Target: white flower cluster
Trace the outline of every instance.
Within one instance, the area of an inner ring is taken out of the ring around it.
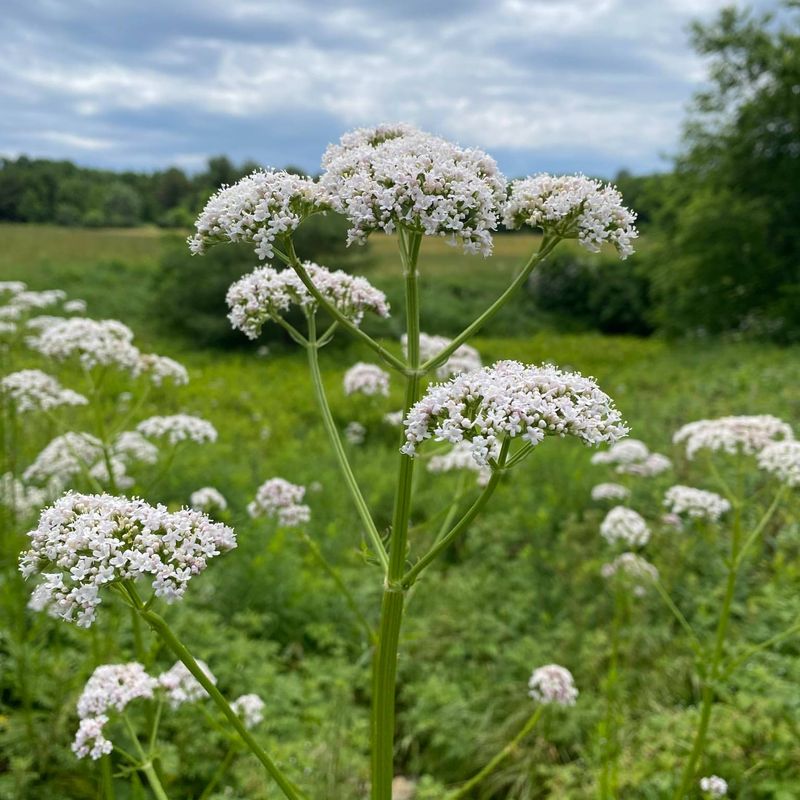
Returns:
[[[167,702],[174,709],[187,702],[194,702],[202,699],[207,696],[206,690],[181,661],[177,661],[171,668],[159,675],[157,681],[159,686],[165,690]],[[200,659],[196,659],[197,665],[212,684],[216,685],[217,680],[206,663]]]
[[[66,298],[66,294],[61,290],[32,291],[24,290],[14,293],[5,307],[6,311],[3,316],[12,319],[18,319],[23,315],[35,309],[47,308],[62,302]]]
[[[436,368],[436,376],[441,380],[464,373],[473,371],[481,368],[482,364],[479,352],[473,347],[463,343],[451,354],[445,362]],[[450,344],[452,340],[442,336],[431,335],[421,332],[419,338],[420,359],[423,363],[434,357]],[[404,352],[407,356],[407,335],[403,334],[401,341]]]
[[[611,562],[604,565],[601,570],[601,574],[604,578],[609,579],[622,575],[634,582],[633,593],[638,596],[643,596],[646,591],[646,584],[653,581],[657,581],[659,577],[658,569],[650,562],[633,552],[624,552]]]
[[[398,411],[388,412],[383,415],[383,422],[388,425],[396,427],[402,425],[404,417],[404,413],[402,409]]]
[[[579,693],[575,685],[573,677],[569,670],[559,665],[551,664],[536,668],[529,679],[529,696],[542,705],[553,704],[563,706],[574,706]]]
[[[21,281],[12,280],[10,281],[0,281],[0,294],[8,293],[14,295],[24,292],[27,288],[27,284]]]
[[[650,531],[644,518],[634,510],[621,506],[616,506],[609,511],[602,522],[600,528],[601,535],[611,544],[621,541],[631,547],[643,546],[649,541]]]
[[[330,205],[349,219],[351,226],[347,242],[363,243],[371,232],[380,230],[390,233],[400,224],[428,235],[440,235],[460,239],[466,252],[479,252],[488,256],[492,249],[492,232],[497,226],[500,208],[505,201],[506,183],[494,160],[480,150],[461,148],[445,140],[403,124],[356,130],[344,135],[339,144],[329,146],[322,158],[323,173],[320,184]]]
[[[10,336],[16,333],[17,329],[17,325],[13,322],[6,321],[0,320],[0,336]]]
[[[204,487],[192,493],[190,497],[190,506],[196,509],[207,512],[213,510],[223,511],[227,509],[227,502],[225,497],[214,487]]]
[[[40,332],[53,326],[61,324],[66,320],[63,316],[45,315],[39,315],[29,318],[25,323],[26,330],[27,329]],[[35,340],[31,339],[31,343]]]
[[[64,302],[62,307],[65,312],[72,314],[82,314],[86,312],[88,306],[85,300],[77,298]]]
[[[231,708],[237,715],[241,717],[246,728],[251,729],[257,726],[263,721],[265,703],[257,694],[245,694],[234,700],[231,704]]]
[[[201,254],[212,244],[220,242],[254,242],[256,255],[263,260],[272,258],[274,254],[273,246],[276,239],[294,231],[302,221],[314,212],[326,208],[320,201],[320,186],[310,179],[282,171],[256,171],[231,186],[224,186],[210,198],[195,223],[196,233],[187,240],[192,253]]]
[[[232,284],[227,293],[226,301],[230,309],[228,317],[233,327],[241,331],[251,339],[257,338],[265,322],[281,317],[294,305],[312,311],[316,309],[317,303],[294,270],[286,269],[279,271],[269,267],[260,267]],[[305,262],[303,266],[320,294],[356,325],[360,324],[366,311],[370,311],[384,318],[389,316],[389,306],[384,293],[375,288],[363,277],[350,275],[342,270],[333,271],[312,262]]]
[[[773,442],[762,449],[758,455],[757,460],[759,468],[774,474],[783,482],[792,487],[800,486],[800,442],[789,440],[787,441]]]
[[[410,409],[405,420],[407,442],[401,451],[413,457],[418,444],[431,437],[456,444],[465,440],[470,442],[473,457],[479,465],[486,466],[496,457],[502,438],[518,436],[535,446],[548,435],[575,436],[590,445],[615,441],[626,434],[627,430],[611,399],[601,391],[593,379],[562,371],[551,365],[527,366],[515,361],[501,361],[492,366],[458,376],[448,382],[430,386],[424,397]]]
[[[747,415],[743,416],[728,416],[715,419],[706,419],[693,422],[681,427],[674,435],[673,442],[677,444],[685,444],[687,458],[692,459],[699,450],[722,451],[731,454],[739,452],[749,455],[753,455],[775,440],[790,440],[794,438],[791,427],[780,419],[770,415]]]
[[[344,390],[347,395],[359,393],[369,396],[379,395],[388,396],[390,377],[388,373],[376,365],[363,362],[358,362],[345,372],[343,382]]]
[[[669,488],[665,495],[664,504],[670,513],[678,515],[685,514],[694,519],[703,519],[715,522],[731,509],[731,505],[729,501],[716,493],[681,485],[676,485]]]
[[[183,365],[171,358],[155,354],[143,354],[139,360],[139,371],[149,376],[154,385],[161,386],[166,380],[170,380],[175,385],[186,385],[189,380],[188,372]]]
[[[699,784],[702,791],[707,793],[713,798],[723,797],[727,795],[728,785],[726,781],[720,777],[715,775],[701,778]]]
[[[35,487],[26,485],[15,477],[10,471],[0,476],[0,504],[12,511],[17,516],[24,519],[40,509],[48,502],[50,495],[48,491]]]
[[[144,436],[151,438],[165,438],[170,445],[176,445],[185,441],[190,440],[198,444],[211,443],[215,442],[218,435],[214,426],[209,422],[201,418],[185,414],[178,414],[166,416],[155,416],[145,419],[137,425],[136,430]]]
[[[98,666],[87,682],[77,704],[77,711],[80,723],[72,749],[79,759],[90,756],[94,760],[112,751],[113,745],[104,735],[103,730],[108,718],[106,712],[113,709],[121,713],[132,700],[139,698],[151,699],[157,684],[156,679],[148,675],[141,663],[132,662],[125,664],[112,664]]]
[[[542,229],[546,233],[552,233],[565,238],[576,238],[589,251],[598,253],[603,243],[612,243],[623,260],[634,252],[632,242],[639,236],[635,226],[636,214],[624,206],[622,197],[616,187],[580,175],[558,176],[540,174],[511,183],[510,197],[505,207],[503,221],[506,227],[513,229],[526,225]]]
[[[590,462],[597,465],[613,465],[617,474],[628,474],[643,477],[652,477],[660,474],[671,468],[672,464],[669,458],[659,453],[651,453],[645,443],[637,439],[625,439],[614,444],[607,450],[594,454]]]
[[[353,445],[359,445],[363,444],[366,438],[367,430],[365,426],[356,420],[349,422],[345,428],[344,435],[347,442]]]
[[[455,445],[445,453],[433,455],[428,462],[428,471],[435,473],[442,473],[460,470],[466,470],[478,473],[478,485],[485,486],[491,477],[491,468],[483,467],[478,464],[473,456],[472,449],[469,442],[463,441]]]
[[[57,379],[38,369],[27,369],[11,373],[0,380],[0,391],[10,399],[21,413],[37,410],[47,411],[59,406],[66,405],[74,406],[87,404],[88,400],[82,395],[69,389],[64,388]]]
[[[102,587],[116,581],[138,579],[150,575],[155,595],[170,602],[182,596],[191,577],[203,571],[209,560],[236,546],[235,534],[226,525],[214,522],[198,511],[186,509],[171,513],[162,505],[152,506],[142,500],[102,495],[83,495],[69,492],[42,512],[37,528],[28,533],[32,546],[20,557],[20,570],[26,579],[37,573],[44,579],[33,591],[31,606],[37,610],[46,610],[54,616],[88,628],[94,621]]]
[[[609,501],[625,501],[630,495],[630,491],[624,486],[620,484],[611,482],[596,484],[591,491],[591,499],[596,502]]]
[[[307,523],[310,519],[310,508],[302,503],[306,490],[304,486],[292,484],[279,476],[266,481],[259,487],[254,501],[248,504],[248,513],[254,518],[264,515],[276,518],[280,524],[289,527],[294,527]]]

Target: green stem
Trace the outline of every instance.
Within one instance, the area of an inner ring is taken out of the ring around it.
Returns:
[[[112,766],[112,762],[110,754],[101,757],[101,762],[100,766],[101,770],[103,789],[103,795],[106,800],[114,800],[115,794],[113,783]]]
[[[543,260],[555,247],[561,239],[544,236],[542,240],[538,251],[531,256],[521,271],[508,287],[483,313],[459,334],[440,352],[421,365],[421,369],[426,372],[444,363],[455,350],[480,330],[508,301],[525,283],[535,266]]]
[[[784,496],[788,490],[788,484],[783,484],[777,492],[771,504],[757,525],[750,534],[742,546],[736,558],[735,568],[739,568],[745,556],[753,544],[761,534],[773,515]]]
[[[523,739],[529,735],[536,725],[543,711],[541,704],[528,719],[525,724],[515,737],[502,748],[484,767],[457,790],[448,796],[446,800],[459,800],[467,795],[469,791],[480,783],[489,775],[516,749]]]
[[[159,800],[169,800],[167,795],[159,779],[153,764],[151,761],[147,761],[141,765],[141,770],[145,775],[155,796]]]
[[[622,591],[617,584],[615,591],[615,608],[611,632],[611,655],[605,687],[605,701],[606,707],[602,727],[603,734],[601,738],[603,747],[602,767],[600,785],[600,800],[613,800],[615,795],[614,788],[614,779],[616,755],[616,720],[617,690],[619,679],[619,642],[622,619],[624,609]]]
[[[492,476],[483,491],[455,526],[435,543],[428,552],[419,559],[416,564],[403,575],[401,583],[406,588],[411,587],[418,578],[420,573],[468,527],[490,499],[505,472],[505,463],[511,439],[507,437],[503,442],[500,453],[498,457],[497,468],[493,469]]]
[[[657,577],[652,582],[667,607],[690,638],[694,649],[699,654],[702,650],[702,646],[691,625],[672,599]]]
[[[207,800],[222,779],[232,763],[236,754],[236,748],[232,745],[227,752],[224,758],[213,775],[197,800]]]
[[[373,663],[372,702],[372,800],[392,800],[397,658],[404,603],[404,591],[401,581],[405,567],[414,465],[414,460],[401,454],[392,523],[388,566],[383,595],[378,640]],[[404,415],[414,405],[420,394],[419,349],[420,327],[417,263],[422,234],[398,228],[398,236],[404,268],[408,359],[410,368],[406,373]]]
[[[371,514],[351,467],[341,440],[327,400],[319,365],[318,350],[316,343],[316,325],[314,315],[310,314],[308,318],[309,344],[307,348],[308,361],[315,393],[322,416],[324,425],[346,483],[358,513],[370,539],[374,550],[384,569],[388,570],[389,561],[384,544],[372,518]]]
[[[242,740],[261,763],[289,800],[302,800],[303,796],[298,789],[294,786],[257,742],[217,688],[208,678],[191,654],[175,635],[164,619],[153,611],[145,610],[140,601],[137,605],[139,612],[150,627],[185,666],[206,691]]]

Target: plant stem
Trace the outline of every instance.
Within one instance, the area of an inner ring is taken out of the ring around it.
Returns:
[[[459,800],[489,775],[512,753],[521,742],[535,727],[543,711],[541,704],[528,719],[525,724],[515,737],[502,748],[484,767],[457,790],[448,796],[447,800]]]
[[[145,609],[139,601],[137,608],[146,622],[198,681],[225,716],[242,740],[258,759],[289,800],[302,800],[303,796],[298,789],[294,786],[257,742],[217,688],[208,678],[186,647],[180,642],[164,619],[156,613]]]
[[[424,371],[428,371],[444,363],[458,347],[474,335],[496,314],[521,287],[528,278],[535,266],[543,260],[555,247],[561,239],[544,236],[538,249],[530,258],[518,275],[506,289],[485,311],[450,342],[444,349],[424,363],[421,367]]]
[[[154,794],[158,800],[169,800],[159,779],[153,764],[151,761],[147,761],[141,765],[141,770],[147,778],[151,788]]]
[[[395,706],[397,658],[404,603],[404,589],[401,582],[405,566],[414,464],[414,459],[401,454],[392,523],[388,567],[382,602],[378,641],[373,663],[372,700],[372,800],[391,800],[392,792],[395,722]],[[402,227],[397,230],[404,270],[408,361],[410,369],[406,374],[404,415],[418,399],[420,390],[419,351],[420,326],[417,264],[422,233],[405,231]]]
[[[115,800],[115,795],[113,781],[111,755],[105,755],[100,758],[101,763],[100,765],[102,778],[103,790],[103,796],[105,800]]]

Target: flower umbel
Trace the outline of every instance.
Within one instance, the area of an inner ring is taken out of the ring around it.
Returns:
[[[534,670],[529,680],[529,694],[535,701],[544,705],[552,704],[563,706],[574,706],[579,693],[574,683],[574,679],[570,671],[560,665],[550,664],[538,668]]]
[[[694,519],[704,519],[715,522],[731,509],[731,504],[728,500],[713,492],[698,489],[681,485],[675,485],[667,490],[664,500],[664,504],[668,511],[678,515],[685,514]]]
[[[692,460],[699,450],[721,451],[731,454],[739,452],[748,455],[753,455],[775,440],[790,440],[794,438],[791,427],[783,421],[771,415],[745,415],[700,420],[682,426],[674,435],[672,442],[685,445],[687,457]]]
[[[650,531],[644,518],[634,510],[621,506],[616,506],[609,511],[600,526],[600,533],[611,545],[621,541],[631,547],[644,545],[649,541]]]
[[[254,501],[248,505],[248,512],[251,517],[266,515],[277,519],[282,526],[293,527],[301,525],[310,520],[310,508],[302,503],[306,490],[304,486],[293,484],[280,477],[275,477],[264,482],[258,490]]]

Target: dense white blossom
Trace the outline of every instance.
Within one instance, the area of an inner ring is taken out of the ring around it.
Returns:
[[[8,305],[12,306],[21,313],[26,313],[34,309],[39,309],[48,307],[62,302],[66,297],[65,291],[57,290],[32,291],[27,290],[14,293]]]
[[[264,717],[264,701],[257,695],[252,693],[243,695],[235,699],[231,704],[231,708],[237,715],[241,717],[246,729],[254,728],[262,722]]]
[[[22,474],[23,481],[49,485],[56,490],[64,489],[74,477],[90,470],[103,456],[102,442],[91,434],[80,432],[68,432],[53,439],[37,456]]]
[[[171,446],[189,440],[198,444],[211,443],[215,442],[218,435],[214,426],[208,421],[198,417],[185,414],[178,414],[165,416],[155,416],[145,419],[137,425],[136,430],[143,435],[149,438],[164,438]]]
[[[606,450],[595,453],[591,459],[591,464],[602,465],[626,465],[639,463],[644,461],[650,453],[646,444],[638,439],[627,438],[613,444]]]
[[[0,336],[11,336],[17,332],[17,325],[13,322],[0,320]]]
[[[632,242],[639,236],[635,226],[636,215],[623,205],[623,199],[616,187],[579,175],[559,176],[539,175],[511,182],[509,201],[505,205],[503,220],[505,226],[513,230],[524,225],[541,228],[545,233],[567,238],[577,238],[583,247],[592,252],[599,252],[601,245],[607,242],[613,245],[623,259],[634,252]]]
[[[664,503],[669,512],[679,515],[685,514],[694,519],[704,519],[716,522],[732,508],[728,500],[716,493],[682,485],[676,485],[669,488],[665,494]]]
[[[111,710],[122,712],[131,701],[138,698],[151,699],[157,684],[156,679],[148,675],[141,663],[132,662],[125,664],[111,664],[98,666],[87,682],[77,704],[77,711],[80,722],[72,748],[79,759],[88,756],[94,759],[111,752],[113,745],[104,735],[104,727],[108,720],[107,712]]]
[[[280,477],[275,477],[264,482],[257,491],[254,501],[248,504],[248,512],[252,518],[264,515],[275,518],[284,526],[292,527],[307,523],[310,519],[310,508],[302,503],[306,490],[304,486],[293,484]]]
[[[154,464],[158,460],[159,454],[158,447],[148,440],[138,431],[123,431],[116,436],[110,448],[111,456],[118,458],[126,463],[135,462],[147,464]]]
[[[407,442],[401,451],[413,457],[418,444],[431,437],[456,444],[465,440],[470,442],[473,456],[479,465],[486,466],[496,457],[502,438],[518,436],[532,445],[537,445],[548,435],[575,436],[590,445],[616,441],[628,432],[611,399],[601,391],[593,379],[562,371],[551,365],[527,366],[515,361],[501,361],[492,366],[458,376],[448,382],[430,386],[423,398],[410,409],[405,420]]]
[[[611,501],[625,501],[630,495],[630,491],[624,486],[620,484],[611,482],[596,484],[591,491],[591,499],[597,502],[610,500]]]
[[[793,439],[792,429],[787,423],[771,415],[752,415],[748,416],[731,416],[696,421],[683,426],[674,434],[673,441],[677,444],[685,444],[687,458],[692,459],[699,450],[722,451],[732,454],[739,452],[749,455],[754,454],[766,447],[772,441]]]
[[[82,314],[86,312],[87,308],[87,304],[85,300],[77,298],[75,299],[67,300],[62,307],[65,312],[72,314]]]
[[[479,352],[473,347],[463,343],[450,355],[444,363],[436,367],[436,376],[441,380],[464,373],[473,371],[481,368],[482,364]],[[442,336],[431,335],[421,332],[419,338],[420,362],[425,362],[434,357],[450,344],[452,340]],[[407,335],[403,333],[401,340],[403,351],[407,354]]]
[[[204,487],[192,493],[190,497],[190,503],[191,507],[207,512],[213,510],[223,511],[227,509],[227,502],[224,496],[214,487]]]
[[[575,685],[573,676],[570,671],[560,665],[550,664],[538,668],[534,670],[529,680],[529,695],[537,702],[544,705],[551,704],[563,706],[574,706],[579,693]]]
[[[638,597],[645,594],[647,585],[659,579],[659,573],[656,567],[645,559],[633,552],[624,552],[612,561],[602,566],[601,573],[604,578],[609,579],[621,575],[633,582],[633,591]]]
[[[95,620],[96,608],[101,602],[100,589],[112,582],[150,577],[155,595],[170,602],[182,596],[191,577],[203,571],[210,559],[237,546],[233,531],[222,523],[213,522],[199,511],[186,509],[170,513],[164,505],[152,506],[142,500],[104,495],[84,495],[69,492],[42,512],[37,528],[29,532],[30,548],[20,557],[20,571],[27,578],[39,573],[43,580],[34,590],[31,602],[33,607],[87,628]]]
[[[10,471],[0,476],[0,504],[12,511],[18,517],[25,518],[42,508],[50,498],[50,493],[46,490],[36,487],[27,485],[15,477]]]
[[[345,428],[344,435],[346,441],[353,445],[361,445],[365,440],[367,432],[366,427],[358,421],[350,421]]]
[[[59,323],[55,323],[44,328],[38,337],[29,340],[30,346],[44,355],[59,360],[65,360],[74,356],[78,357],[82,366],[88,370],[98,366],[112,366],[137,374],[140,368],[140,352],[133,342],[133,331],[118,320],[96,320],[78,317],[65,319]]]
[[[394,426],[398,426],[402,425],[404,417],[404,410],[398,410],[400,411],[388,412],[383,415],[383,420],[387,425]]]
[[[774,474],[783,482],[793,487],[800,486],[800,441],[787,441],[773,442],[762,449],[758,454],[757,461],[759,468]]]
[[[185,367],[178,362],[168,357],[155,354],[145,354],[140,356],[138,370],[150,377],[154,385],[161,386],[165,380],[169,380],[175,385],[186,385],[189,380],[188,373]]]
[[[435,473],[441,473],[459,470],[467,470],[477,473],[479,485],[486,486],[491,476],[491,468],[479,466],[473,455],[470,442],[462,441],[450,448],[447,452],[433,455],[428,462],[428,471]]]
[[[38,369],[26,369],[17,372],[11,373],[0,380],[0,391],[8,397],[14,404],[19,412],[25,412],[37,410],[50,410],[61,405],[84,405],[89,402],[83,395],[63,387],[56,378]]]
[[[465,251],[490,255],[492,248],[492,231],[496,228],[501,205],[505,202],[506,182],[494,160],[480,150],[461,148],[445,140],[403,124],[356,130],[344,135],[338,145],[329,145],[322,159],[324,172],[319,181],[327,202],[351,221],[348,242],[363,243],[371,232],[381,230],[391,234],[399,224],[430,235],[450,236],[452,240],[460,239]]]
[[[56,325],[62,324],[65,320],[64,316],[46,315],[39,315],[27,319],[25,323],[25,328],[32,331],[37,331],[40,333],[45,330]],[[35,342],[35,339],[31,339],[30,342]]]
[[[207,692],[199,682],[181,661],[176,661],[172,667],[157,677],[158,684],[165,690],[166,698],[170,706],[174,709],[187,702],[194,702],[202,699],[207,696]],[[197,666],[212,684],[216,685],[217,680],[206,663],[200,659],[196,659]]]
[[[616,506],[607,513],[601,524],[600,531],[601,535],[611,544],[622,542],[632,547],[645,545],[649,541],[650,531],[644,518],[634,510],[621,506]]]
[[[283,171],[256,171],[231,186],[223,186],[208,201],[195,223],[196,233],[188,239],[190,250],[196,254],[204,253],[209,245],[220,242],[253,242],[259,259],[265,260],[273,257],[275,240],[294,231],[307,216],[325,207],[319,200],[320,188],[313,180]]]
[[[707,777],[700,778],[699,784],[702,791],[707,793],[713,798],[723,797],[727,795],[728,785],[725,780],[718,776],[714,775]]]
[[[370,396],[379,395],[388,396],[390,377],[388,373],[376,365],[363,362],[358,362],[345,372],[343,382],[344,390],[347,395],[358,393]]]
[[[24,292],[27,288],[27,284],[21,281],[11,280],[9,281],[0,281],[0,293],[6,293],[14,295]]]
[[[269,267],[260,267],[232,284],[227,293],[226,301],[230,309],[228,317],[233,327],[241,331],[251,339],[257,338],[265,322],[282,317],[293,305],[314,312],[318,303],[293,269],[279,271]],[[370,311],[384,318],[389,316],[389,307],[384,293],[375,288],[363,277],[351,275],[341,270],[333,271],[312,262],[305,262],[303,266],[314,285],[323,297],[356,325],[360,324],[366,312]]]
[[[658,453],[651,453],[642,462],[634,463],[621,463],[616,466],[616,472],[620,474],[628,474],[643,477],[653,477],[663,473],[672,468],[672,461],[665,455]]]

